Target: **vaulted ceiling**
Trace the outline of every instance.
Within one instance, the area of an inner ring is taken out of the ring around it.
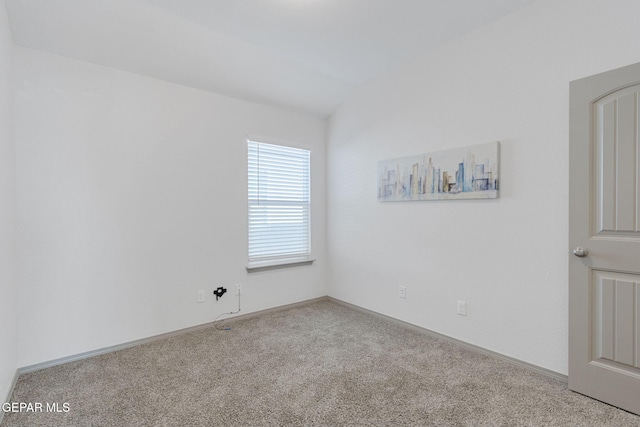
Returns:
[[[14,41],[18,45],[50,52],[246,100],[273,105],[326,117],[359,85],[375,76],[429,51],[450,40],[515,11],[534,0],[6,0]]]

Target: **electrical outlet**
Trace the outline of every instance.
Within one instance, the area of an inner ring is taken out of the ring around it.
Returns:
[[[197,302],[200,303],[201,303],[205,301],[205,291],[203,290],[199,290],[197,293]]]
[[[406,287],[404,286],[399,286],[399,297],[402,298],[406,298]]]
[[[467,315],[466,310],[466,302],[462,301],[457,301],[457,314],[464,316],[466,316]]]
[[[238,295],[238,297],[241,293],[242,284],[236,284],[236,295]]]

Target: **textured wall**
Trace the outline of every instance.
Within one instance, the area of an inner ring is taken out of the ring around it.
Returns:
[[[217,286],[243,283],[243,313],[327,295],[324,273],[325,120],[237,100],[133,74],[22,48],[16,48],[16,113],[18,213],[18,278],[20,285],[20,325],[19,366],[25,366],[212,321],[220,313],[234,309],[238,305],[233,291],[217,302],[211,293]],[[245,269],[247,260],[246,139],[249,133],[306,144],[312,148],[313,250],[319,261],[310,266],[248,274]],[[196,304],[196,294],[199,289],[207,290],[207,302]]]
[[[328,143],[328,190],[329,295],[561,373],[567,373],[568,141],[569,81],[628,64],[640,61],[640,29],[636,18],[640,13],[640,3],[634,0],[599,1],[543,0],[452,42],[364,85],[331,116]],[[499,200],[383,203],[376,202],[376,163],[380,160],[497,140],[501,142],[501,183]],[[467,301],[467,317],[456,314],[456,300]],[[407,299],[398,299],[398,285],[407,286]]]

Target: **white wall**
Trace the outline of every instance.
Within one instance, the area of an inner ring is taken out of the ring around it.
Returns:
[[[243,283],[243,314],[326,295],[325,271],[325,120],[237,100],[149,78],[23,48],[15,48],[18,221],[18,281],[20,285],[19,350],[18,366],[26,366],[212,321],[219,313],[236,308],[237,300],[231,291],[217,303],[211,292],[218,286]],[[246,138],[249,133],[306,144],[312,148],[313,251],[319,261],[309,266],[247,274]],[[207,290],[207,302],[196,304],[196,294],[199,289]]]
[[[568,144],[569,81],[640,61],[640,3],[635,0],[543,0],[450,43],[364,85],[332,115],[329,122],[327,183],[329,278],[329,295],[563,374],[567,374]],[[376,163],[380,160],[497,140],[501,141],[501,192],[499,200],[383,203],[376,202]],[[468,316],[456,316],[456,299],[468,302]],[[407,286],[407,300],[398,299],[398,284]]]
[[[4,402],[16,371],[17,345],[17,320],[18,312],[16,308],[15,249],[15,186],[16,182],[15,167],[15,150],[13,128],[13,44],[4,1],[0,1],[0,323],[2,330],[2,341],[0,345],[0,402]]]

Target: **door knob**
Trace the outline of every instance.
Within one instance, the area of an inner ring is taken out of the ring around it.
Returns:
[[[586,257],[588,254],[588,250],[585,248],[581,247],[577,247],[573,250],[573,254],[577,256],[578,257]]]

